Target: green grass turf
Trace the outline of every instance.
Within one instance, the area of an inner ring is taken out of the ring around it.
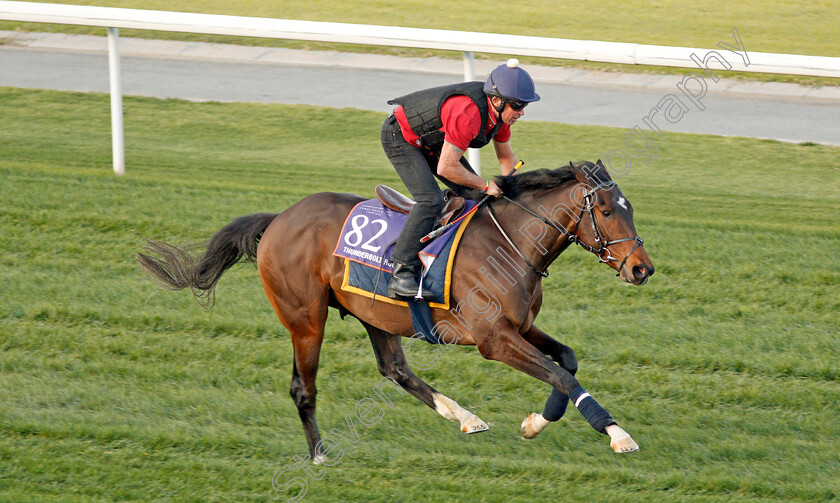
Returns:
[[[545,0],[531,0],[494,5],[476,0],[460,1],[457,5],[441,0],[411,3],[399,2],[333,0],[272,2],[250,0],[235,2],[216,0],[193,0],[174,4],[161,0],[71,0],[58,3],[292,19],[385,25],[509,34],[689,47],[714,48],[719,41],[734,44],[731,31],[737,26],[747,51],[828,56],[839,56],[837,42],[840,37],[840,7],[835,0],[812,1],[805,4],[783,0],[732,2],[722,0],[675,2],[626,1],[584,2]],[[438,55],[461,58],[460,53],[394,48],[328,44],[314,42],[265,40],[123,30],[124,36],[206,40],[303,48],[374,52],[405,55]],[[596,69],[680,73],[685,70],[585,62],[522,58],[526,63],[557,64]],[[838,85],[838,79],[746,73],[730,73],[726,75],[769,81],[781,81],[823,85]],[[64,32],[103,34],[102,28],[0,22],[0,29],[58,30]],[[502,61],[503,55],[479,55]]]
[[[542,407],[549,387],[501,364],[483,360],[474,348],[454,348],[419,376],[487,421],[490,431],[470,437],[413,398],[393,396],[395,404],[374,427],[356,423],[359,440],[355,445],[332,434],[381,378],[360,324],[331,314],[318,378],[321,433],[340,442],[345,456],[319,480],[311,480],[304,501],[636,501],[640,502],[829,501],[840,495],[838,321],[840,309],[840,163],[840,148],[747,139],[668,133],[658,142],[659,158],[616,179],[636,209],[636,225],[658,270],[646,287],[628,287],[583,249],[569,250],[554,263],[538,325],[578,351],[581,382],[641,444],[638,454],[616,456],[574,409],[534,441],[520,440],[518,427],[525,415]],[[371,194],[376,182],[400,186],[377,141],[382,114],[301,106],[204,103],[125,98],[127,176],[111,173],[108,96],[1,88],[0,99],[0,501],[282,501],[293,495],[272,490],[272,473],[308,450],[288,391],[291,366],[289,335],[274,317],[252,266],[235,267],[220,280],[215,309],[204,312],[187,292],[163,292],[143,274],[132,258],[146,237],[184,243],[203,240],[236,216],[261,211],[279,211],[313,191],[332,190]],[[594,159],[623,144],[624,129],[527,122],[515,126],[514,147],[529,169],[558,166],[572,159]],[[280,484],[304,473],[296,469],[277,479]],[[427,345],[420,356],[431,359],[433,348]]]

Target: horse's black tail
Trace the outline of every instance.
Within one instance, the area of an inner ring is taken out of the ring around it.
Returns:
[[[224,272],[242,259],[251,262],[255,261],[259,239],[276,215],[272,213],[260,213],[240,217],[231,222],[214,235],[207,245],[203,256],[193,255],[189,250],[195,247],[180,248],[167,243],[147,240],[146,251],[160,258],[141,253],[135,255],[142,268],[165,288],[171,290],[190,288],[201,306],[210,309],[214,302],[213,292],[218,281]]]

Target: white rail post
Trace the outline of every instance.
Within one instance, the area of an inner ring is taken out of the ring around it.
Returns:
[[[476,80],[475,65],[474,54],[473,52],[463,51],[464,73],[464,77],[465,81],[472,81]],[[476,172],[477,174],[481,175],[481,162],[479,149],[468,148],[467,157],[470,164]]]
[[[122,98],[121,73],[120,61],[118,28],[107,28],[108,34],[110,85],[112,140],[113,168],[116,174],[121,175],[125,174],[124,132]]]

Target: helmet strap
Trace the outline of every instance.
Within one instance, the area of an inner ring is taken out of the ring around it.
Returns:
[[[504,110],[507,104],[508,100],[505,99],[500,96],[495,96],[497,97],[501,100],[501,104],[497,107],[494,103],[493,108],[497,111],[498,115],[497,121],[501,122],[501,117]],[[492,102],[492,97],[491,99],[491,104]]]

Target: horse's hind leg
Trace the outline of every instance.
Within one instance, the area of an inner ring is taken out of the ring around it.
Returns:
[[[328,291],[325,285],[322,292],[312,295],[313,302],[306,306],[292,305],[268,284],[264,282],[265,291],[281,322],[290,331],[294,352],[293,370],[290,388],[290,394],[297,407],[307,440],[311,457],[314,463],[319,463],[325,459],[322,452],[317,450],[321,440],[315,416],[316,406],[316,379],[320,353],[328,311]],[[294,299],[294,294],[288,296]]]
[[[475,415],[464,409],[454,401],[434,389],[419,378],[413,373],[408,365],[401,343],[401,338],[376,328],[363,322],[363,324],[368,332],[375,355],[380,373],[384,376],[391,379],[422,402],[434,409],[442,416],[451,421],[460,421],[461,431],[467,433],[475,433],[488,430],[487,425]]]
[[[315,416],[316,408],[316,378],[320,349],[323,338],[323,329],[318,333],[307,331],[292,332],[294,351],[293,373],[290,388],[290,394],[297,407],[307,440],[313,462],[318,463],[324,461],[324,456],[318,449],[321,440]]]

